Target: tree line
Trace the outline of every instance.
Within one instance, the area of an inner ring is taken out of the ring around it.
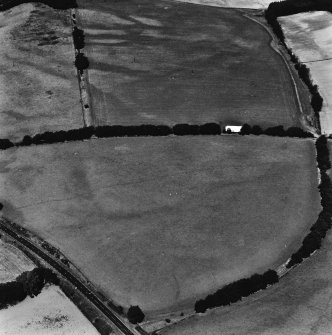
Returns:
[[[85,44],[85,39],[84,30],[80,29],[75,26],[73,29],[72,33],[74,45],[75,49],[79,51],[78,52],[75,58],[75,66],[78,70],[82,74],[84,70],[88,68],[90,64],[88,59],[80,50],[84,48]]]
[[[21,141],[13,142],[8,139],[0,139],[0,150],[5,150],[15,146],[20,147],[25,146],[58,143],[91,139],[92,135],[98,138],[117,137],[154,136],[165,136],[174,135],[178,136],[197,135],[219,135],[222,133],[227,134],[218,123],[206,123],[201,125],[177,124],[173,126],[161,125],[148,125],[126,126],[118,125],[108,126],[86,127],[74,129],[51,132],[49,131],[32,136],[26,135]],[[297,127],[291,127],[286,130],[281,126],[271,127],[263,130],[258,126],[251,126],[244,124],[240,132],[241,135],[262,135],[288,137],[296,137],[303,138],[314,137],[311,133],[306,132]]]
[[[312,138],[314,137],[311,133],[307,132],[302,129],[298,127],[290,127],[287,129],[283,129],[285,128],[281,125],[272,127],[269,127],[264,130],[259,126],[257,125],[251,126],[247,124],[244,124],[241,129],[240,134],[241,135],[264,135],[282,137],[286,137],[307,138]]]
[[[267,288],[267,286],[278,282],[279,278],[277,273],[273,270],[269,270],[262,274],[255,274],[248,278],[241,279],[227,285],[218,290],[214,293],[209,295],[204,299],[196,301],[195,306],[195,313],[204,313],[208,309],[223,306],[229,305],[236,302],[241,300],[244,297],[246,297],[260,290]]]
[[[57,285],[59,284],[59,280],[56,274],[49,269],[40,267],[38,267],[30,271],[24,272],[20,275],[13,281],[4,283],[0,283],[0,309],[7,307],[7,306],[16,304],[24,300],[28,296],[33,297],[38,295],[47,283],[51,283]]]
[[[309,89],[311,96],[311,105],[317,117],[323,106],[323,99],[318,90],[318,86],[313,84],[309,68],[304,64],[299,61],[299,59],[285,43],[285,37],[277,17],[291,15],[303,12],[318,10],[325,10],[332,11],[332,3],[328,0],[285,0],[287,1],[273,2],[270,4],[265,12],[265,17],[267,21],[272,28],[275,34],[279,39],[289,54],[291,60],[295,65],[295,67],[300,77]]]
[[[304,239],[300,248],[296,252],[292,254],[291,258],[286,267],[290,268],[297,264],[300,264],[304,259],[309,257],[316,250],[320,249],[323,238],[325,237],[327,232],[332,226],[332,185],[330,177],[327,172],[331,167],[330,157],[327,138],[325,136],[321,136],[316,140],[317,162],[320,173],[321,181],[318,187],[320,193],[322,209],[316,221],[310,229],[310,231]]]

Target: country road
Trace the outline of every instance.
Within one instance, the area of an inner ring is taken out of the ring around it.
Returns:
[[[119,329],[124,335],[136,335],[141,333],[133,329],[128,328],[118,316],[94,294],[94,292],[89,288],[79,279],[63,264],[52,257],[46,252],[42,249],[30,241],[26,238],[18,234],[10,228],[0,219],[0,229],[30,251],[37,255],[41,258],[57,271],[72,284],[92,303],[113,323],[115,327]]]

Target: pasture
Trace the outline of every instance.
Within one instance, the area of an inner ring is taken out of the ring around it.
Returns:
[[[264,28],[245,17],[243,12],[225,8],[216,8],[169,1],[153,1],[143,0],[112,2],[79,0],[78,21],[86,36],[85,52],[90,61],[89,74],[90,90],[94,115],[96,124],[116,124],[129,125],[149,123],[156,124],[195,123],[216,122],[224,124],[258,124],[264,127],[279,125],[290,126],[301,126],[301,116],[297,110],[296,99],[287,69],[280,56],[270,46],[270,36]]]
[[[71,34],[70,17],[69,11],[55,10],[45,5],[35,3],[21,5],[0,13],[0,41],[1,45],[0,60],[0,138],[20,139],[25,135],[31,135],[49,130],[53,131],[64,129],[77,128],[83,125],[79,91],[75,68],[73,63],[75,58]]]
[[[332,260],[332,237],[330,231],[323,243],[321,250],[294,269],[277,284],[248,298],[231,306],[212,311],[203,317],[197,316],[161,332],[162,335],[194,335],[217,334],[238,335],[301,335],[306,334],[325,335],[330,333],[332,328],[332,321],[330,316],[332,312],[331,300],[332,296],[332,276],[331,272]]]
[[[149,315],[193,306],[195,300],[227,283],[280,264],[296,249],[320,211],[314,144],[312,140],[247,136],[189,136],[158,138],[120,138],[10,149],[1,153],[0,196],[4,206],[4,215],[36,233],[60,249],[100,290],[117,303],[125,307],[138,304]]]

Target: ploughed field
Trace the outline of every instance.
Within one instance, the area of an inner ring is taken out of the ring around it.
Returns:
[[[0,53],[0,138],[20,139],[25,135],[31,135],[49,130],[58,130],[76,128],[83,126],[79,92],[75,68],[73,63],[75,58],[74,49],[71,35],[70,12],[63,10],[56,10],[43,4],[31,3],[17,6],[4,12],[0,12],[0,42],[1,46]]]
[[[324,100],[322,111],[320,113],[320,120],[322,133],[328,134],[332,134],[332,103],[331,99],[332,79],[332,13],[321,11],[316,11],[287,16],[279,18],[282,27],[285,35],[287,44],[299,58],[301,62],[304,62],[309,69],[314,83],[318,85],[320,93]]]
[[[313,140],[247,136],[190,136],[155,138],[118,138],[71,143],[14,148],[1,152],[0,196],[4,206],[4,215],[36,233],[60,249],[102,291],[117,303],[126,307],[138,304],[147,315],[194,306],[195,301],[225,284],[257,272],[262,272],[283,262],[296,250],[320,211],[314,144]]]
[[[90,61],[89,76],[91,99],[96,124],[121,124],[126,125],[150,123],[159,124],[220,122],[224,124],[258,124],[264,127],[279,125],[289,126],[300,125],[295,95],[287,69],[280,56],[270,46],[270,36],[261,26],[245,17],[242,12],[231,9],[195,5],[170,1],[135,0],[131,1],[92,1],[79,0],[78,21],[85,33],[86,40],[85,52]]]
[[[0,283],[10,282],[14,280],[22,273],[26,271],[31,271],[35,266],[34,262],[26,256],[23,252],[13,245],[4,241],[0,239]]]

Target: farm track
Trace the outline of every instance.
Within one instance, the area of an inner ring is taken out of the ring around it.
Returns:
[[[0,229],[12,238],[26,249],[41,258],[57,271],[74,286],[94,305],[103,313],[122,334],[127,335],[137,335],[141,333],[131,329],[121,321],[121,320],[108,306],[104,304],[102,300],[97,297],[93,291],[89,288],[78,278],[67,269],[66,266],[52,257],[42,249],[32,242],[26,238],[17,233],[11,229],[0,219]]]
[[[291,79],[292,85],[296,98],[296,102],[301,116],[304,116],[304,112],[302,106],[296,82],[291,69],[288,63],[288,61],[283,54],[276,45],[278,45],[278,41],[271,31],[262,23],[257,20],[246,14],[243,14],[243,16],[252,21],[258,24],[265,29],[271,38],[270,42],[270,46],[282,59],[286,67]]]
[[[91,100],[89,90],[88,69],[86,69],[81,72],[77,69],[77,75],[81,100],[83,120],[84,127],[94,126],[95,125],[93,112],[91,104]],[[70,18],[72,26],[72,29],[77,28],[77,9],[71,9],[70,12],[71,16]],[[75,52],[75,57],[82,51],[75,48],[74,42],[73,40],[73,44]]]

